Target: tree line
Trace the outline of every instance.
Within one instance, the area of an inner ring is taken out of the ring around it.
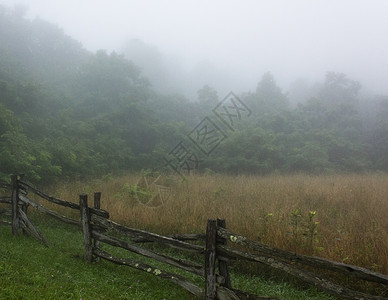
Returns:
[[[24,173],[33,181],[54,181],[59,179],[101,175],[114,172],[150,169],[163,164],[164,158],[179,141],[187,139],[187,135],[222,99],[213,88],[206,86],[199,89],[197,100],[191,101],[179,94],[162,94],[155,91],[149,80],[142,75],[140,68],[120,54],[103,51],[92,53],[84,49],[81,44],[68,36],[58,27],[39,19],[29,20],[13,11],[0,7],[0,178],[6,178],[13,173]],[[234,131],[228,131],[228,136],[211,155],[199,157],[199,172],[207,171],[240,174],[266,174],[274,172],[306,172],[311,173],[388,171],[388,95],[360,95],[361,84],[342,74],[328,71],[325,79],[308,99],[301,99],[298,105],[291,104],[288,95],[279,88],[271,73],[265,73],[257,85],[256,90],[238,95],[252,112]]]

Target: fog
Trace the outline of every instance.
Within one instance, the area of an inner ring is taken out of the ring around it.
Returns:
[[[327,71],[346,73],[349,78],[360,81],[364,89],[377,93],[388,94],[388,1],[333,0],[257,1],[222,1],[174,0],[164,1],[150,0],[146,1],[106,0],[29,0],[21,1],[1,0],[0,3],[9,7],[19,3],[27,9],[27,18],[41,18],[57,25],[68,35],[81,42],[86,49],[93,51],[101,49],[123,53],[139,65],[151,80],[155,88],[163,92],[180,92],[191,98],[195,96],[195,91],[207,84],[215,88],[221,96],[231,89],[238,93],[255,90],[257,83],[265,72],[270,71],[285,93],[296,83],[312,84],[323,79]]]

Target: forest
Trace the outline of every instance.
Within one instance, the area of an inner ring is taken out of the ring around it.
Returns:
[[[177,153],[177,145],[185,144],[186,157],[196,157],[193,166],[178,165],[182,172],[241,174],[303,173],[314,174],[379,172],[388,172],[388,95],[376,95],[362,92],[362,85],[345,74],[328,69],[324,81],[317,84],[295,103],[289,100],[289,94],[281,89],[270,72],[265,72],[253,90],[236,95],[248,112],[233,129],[224,125],[214,113],[226,95],[219,95],[215,89],[207,85],[198,88],[196,100],[177,93],[163,93],[154,89],[151,81],[142,74],[141,67],[126,58],[124,54],[101,50],[93,53],[84,49],[81,43],[68,36],[60,27],[40,19],[29,20],[0,6],[0,178],[8,180],[10,174],[25,174],[32,182],[54,182],[58,180],[102,176],[113,173],[147,170],[177,171],[167,164],[169,156],[174,155],[182,162],[182,153]],[[190,139],[190,134],[206,119],[223,131],[222,138],[211,153],[203,153]]]

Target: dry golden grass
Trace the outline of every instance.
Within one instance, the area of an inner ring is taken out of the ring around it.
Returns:
[[[274,246],[306,254],[311,254],[364,267],[388,274],[388,174],[314,176],[302,175],[241,176],[207,175],[190,177],[184,182],[172,186],[168,198],[161,206],[151,207],[139,203],[133,193],[133,186],[139,182],[140,174],[130,174],[125,176],[84,182],[63,183],[50,187],[47,192],[66,200],[77,202],[79,193],[88,193],[91,206],[94,191],[102,192],[101,207],[109,211],[112,219],[126,225],[161,233],[180,233],[205,232],[207,218],[226,218],[227,226],[231,231]]]

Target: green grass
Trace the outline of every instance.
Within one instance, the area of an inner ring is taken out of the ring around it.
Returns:
[[[179,286],[150,274],[104,261],[88,264],[83,261],[82,233],[77,228],[43,217],[39,214],[28,214],[33,215],[32,220],[50,242],[49,248],[42,245],[37,241],[20,233],[17,237],[12,236],[10,227],[0,226],[0,299],[162,299],[194,299],[194,297]],[[256,277],[232,273],[232,283],[234,287],[262,295],[276,297],[283,299],[334,299],[314,289],[299,289],[293,285],[279,281],[267,280],[262,277]],[[203,287],[203,279],[183,271],[179,272],[174,268],[142,258],[135,258],[170,272],[176,272],[186,276]],[[114,254],[120,254],[129,257],[135,257],[135,255],[123,250],[116,249]],[[106,245],[103,250],[113,250]]]
[[[163,281],[146,273],[103,261],[98,263],[88,264],[83,261],[82,235],[77,229],[57,222],[45,221],[45,224],[40,224],[39,228],[51,244],[47,248],[31,238],[21,235],[17,237],[12,236],[10,227],[0,227],[0,299],[153,299],[190,299],[190,295],[186,291],[167,281]]]

